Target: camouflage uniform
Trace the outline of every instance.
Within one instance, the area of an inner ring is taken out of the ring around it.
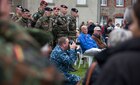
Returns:
[[[44,16],[39,19],[38,20],[36,23],[35,28],[38,28],[43,30],[47,32],[50,31],[48,32],[52,31],[52,25],[51,16]]]
[[[52,67],[47,60],[43,58],[39,50],[40,47],[38,45],[33,39],[24,32],[23,28],[12,23],[5,21],[0,21],[0,28],[1,26],[0,33],[0,48],[2,48],[0,51],[0,73],[2,78],[0,84],[1,85],[44,85],[49,83],[44,82],[51,78],[50,76],[52,76],[52,78],[58,78],[54,75],[56,75],[56,71],[53,72]],[[57,84],[62,85],[57,81],[59,81],[58,79],[54,79],[53,84],[49,84],[49,85],[53,85]],[[53,75],[48,75],[50,74],[55,74]],[[52,72],[54,73],[49,73]]]
[[[23,18],[21,18],[15,22],[17,23],[25,28],[27,28],[31,27],[31,20],[27,19],[26,19],[22,17]]]
[[[60,38],[61,37],[65,37],[63,36],[67,37],[68,35],[68,30],[69,32],[67,21],[67,17],[62,15],[60,15],[56,17],[55,16],[56,20],[54,18],[55,22],[53,24],[53,31],[56,31],[57,35],[56,33],[56,39]]]
[[[69,34],[68,38],[74,40],[76,39],[76,17],[69,15],[67,17],[68,23],[69,33],[67,34]]]
[[[35,26],[38,19],[43,16],[44,12],[44,10],[38,10],[38,12],[34,13],[32,17],[33,19],[32,26],[34,27]]]
[[[66,80],[65,85],[76,85],[76,84],[80,79],[81,78],[75,75],[71,74],[70,75],[71,66],[73,65],[77,58],[76,55],[76,51],[71,49],[72,50],[66,51],[62,50],[60,46],[58,45],[57,45],[52,52],[51,55],[50,61],[55,65],[56,65],[57,69],[62,73],[64,74]]]

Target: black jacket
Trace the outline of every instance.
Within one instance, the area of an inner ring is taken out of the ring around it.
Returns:
[[[94,31],[95,26],[96,28],[95,24],[91,24],[88,28],[88,34],[92,36],[92,35]]]
[[[101,73],[99,75],[98,79],[96,83],[98,83],[95,85],[140,85],[140,38],[135,38],[137,39],[133,39],[128,41],[121,45],[116,47],[117,48],[112,49],[107,52],[109,56],[107,58],[109,59],[103,59],[102,65],[103,67]],[[107,60],[107,64],[106,62]]]

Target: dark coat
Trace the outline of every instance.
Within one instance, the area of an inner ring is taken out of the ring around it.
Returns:
[[[88,28],[88,34],[92,36],[93,32],[94,32],[94,28],[97,27],[93,24],[91,24]]]
[[[95,85],[140,85],[140,43],[139,45],[140,41],[140,38],[136,38],[138,39],[133,39],[128,41],[121,45],[111,50],[109,50],[107,55],[110,55],[106,58],[109,58],[103,67],[102,71],[99,76],[97,82],[97,84]]]

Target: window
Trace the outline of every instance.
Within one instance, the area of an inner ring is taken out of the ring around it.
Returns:
[[[77,5],[87,5],[87,0],[77,0]]]
[[[116,0],[116,6],[119,7],[123,7],[124,5],[124,0]]]
[[[47,0],[48,3],[53,3],[53,0]]]
[[[106,16],[101,16],[100,20],[101,18],[100,22],[101,20],[100,24],[102,25],[106,25],[107,23],[107,21],[108,17]]]
[[[101,0],[101,6],[107,6],[107,0]]]

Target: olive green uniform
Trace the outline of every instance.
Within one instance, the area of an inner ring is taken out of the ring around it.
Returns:
[[[68,33],[68,35],[69,33],[68,38],[74,40],[76,39],[76,17],[72,16],[73,15],[68,15],[67,18],[69,31]]]
[[[31,26],[31,20],[27,19],[26,19],[22,17],[23,18],[21,18],[15,22],[17,23],[25,28],[30,28]]]
[[[39,19],[38,20],[36,23],[35,28],[41,29],[47,32],[51,32],[52,30],[52,25],[51,16],[44,16]]]

